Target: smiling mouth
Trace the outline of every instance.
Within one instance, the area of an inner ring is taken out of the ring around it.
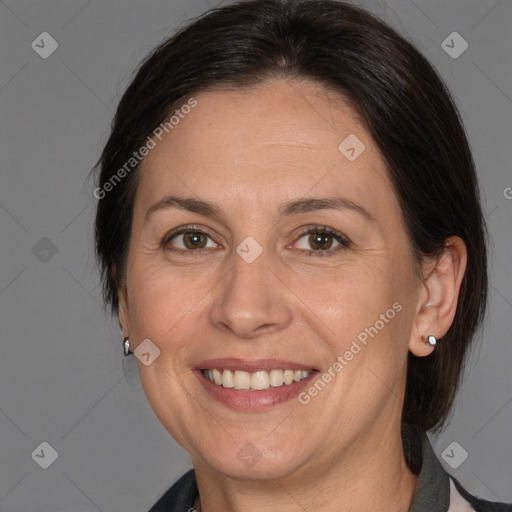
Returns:
[[[217,386],[238,390],[255,391],[261,391],[288,385],[298,382],[307,378],[313,370],[294,370],[288,369],[284,370],[278,369],[274,369],[269,371],[263,370],[252,372],[247,372],[242,370],[216,369],[202,369],[201,371],[204,377]]]

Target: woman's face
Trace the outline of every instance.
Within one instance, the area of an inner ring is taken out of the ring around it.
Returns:
[[[142,386],[153,410],[168,432],[190,453],[196,465],[244,478],[284,477],[295,472],[326,469],[328,459],[339,458],[400,423],[408,346],[413,335],[419,285],[399,205],[392,189],[382,157],[353,110],[340,98],[311,82],[277,80],[248,90],[200,93],[194,97],[198,104],[153,148],[143,162],[134,208],[125,287],[121,291],[121,322],[135,349],[145,339],[144,352],[151,353],[137,360]],[[203,370],[209,370],[224,385],[209,381]],[[190,232],[172,235],[185,228]]]

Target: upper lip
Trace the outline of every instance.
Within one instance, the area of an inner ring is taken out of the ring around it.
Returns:
[[[293,370],[314,370],[313,366],[310,366],[295,362],[275,359],[251,359],[229,358],[216,358],[203,361],[198,364],[198,368],[202,370],[207,369],[219,369],[240,370],[250,372],[254,372],[262,370],[266,370],[279,369],[284,370],[288,369]]]

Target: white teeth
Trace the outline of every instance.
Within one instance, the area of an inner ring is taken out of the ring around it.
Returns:
[[[222,384],[222,378],[221,374],[218,369],[213,369],[213,382],[215,382],[215,384],[220,385]],[[211,377],[210,380],[212,380]]]
[[[257,371],[252,374],[251,379],[251,388],[257,390],[262,390],[270,388],[270,381],[269,374],[265,371]]]
[[[233,388],[237,390],[265,390],[271,387],[279,387],[283,385],[288,385],[294,382],[298,382],[308,377],[312,370],[283,370],[275,369],[268,372],[264,370],[257,371],[252,373],[240,370],[233,371],[229,370],[209,369],[203,371],[203,375],[216,385],[220,385],[226,388]]]
[[[270,375],[270,385],[273,387],[278,387],[283,385],[284,384],[283,375],[283,371],[281,370],[271,370]]]
[[[294,378],[294,371],[292,370],[285,370],[283,375],[284,383],[288,385],[292,383]]]
[[[224,370],[222,376],[222,386],[226,388],[234,388],[233,375],[232,371],[228,370]]]
[[[234,388],[238,390],[246,389],[250,389],[251,385],[251,376],[248,372],[242,371],[235,371],[234,376]]]

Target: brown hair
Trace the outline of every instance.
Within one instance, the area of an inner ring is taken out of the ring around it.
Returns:
[[[468,261],[454,320],[449,330],[432,355],[420,358],[409,353],[403,421],[414,423],[426,430],[440,429],[451,408],[464,362],[464,356],[485,313],[488,289],[486,244],[487,231],[481,209],[477,179],[471,152],[459,114],[449,92],[432,66],[412,45],[382,21],[360,8],[336,0],[250,0],[211,10],[183,28],[161,44],[145,59],[120,101],[112,126],[111,134],[98,163],[100,170],[97,190],[102,190],[97,208],[95,242],[102,274],[104,297],[114,314],[118,312],[118,288],[124,277],[138,174],[138,164],[105,193],[105,186],[140,147],[142,142],[187,98],[207,89],[247,87],[275,77],[294,77],[311,79],[341,93],[351,101],[386,161],[390,178],[401,206],[412,249],[418,262],[422,256],[440,254],[448,237],[459,236],[467,245]]]

